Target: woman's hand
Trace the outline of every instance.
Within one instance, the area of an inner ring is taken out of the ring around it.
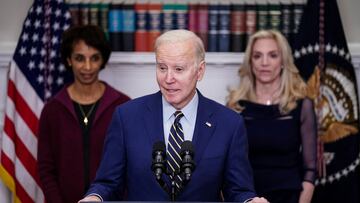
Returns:
[[[313,195],[314,189],[315,188],[313,184],[309,182],[305,181],[303,181],[302,184],[303,189],[300,194],[299,203],[310,203]]]

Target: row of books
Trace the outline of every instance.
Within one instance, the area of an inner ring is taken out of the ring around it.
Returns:
[[[276,29],[282,32],[288,39],[291,44],[296,33],[300,22],[305,1],[303,0],[204,0],[136,0],[67,0],[72,17],[73,25],[92,24],[101,26],[109,36],[113,51],[153,51],[153,45],[155,40],[162,32],[173,29],[187,29],[196,33],[203,41],[207,52],[244,52],[248,37],[257,30],[264,29]]]

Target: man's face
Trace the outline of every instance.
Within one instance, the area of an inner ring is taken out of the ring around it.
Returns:
[[[190,40],[189,42],[177,43],[165,43],[161,45],[157,48],[156,57],[157,64],[156,71],[156,75],[157,81],[163,96],[171,105],[177,109],[181,109],[189,103],[193,97],[196,91],[196,87],[197,81],[202,79],[205,69],[205,62],[203,61],[198,64],[195,54],[195,49],[193,44]]]

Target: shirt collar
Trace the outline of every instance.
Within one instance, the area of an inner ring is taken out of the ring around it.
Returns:
[[[184,118],[190,123],[195,123],[195,122],[197,111],[198,106],[199,98],[197,91],[196,90],[195,94],[190,102],[183,108],[181,110],[184,115]],[[167,121],[172,118],[173,115],[176,110],[171,104],[167,102],[165,98],[162,95],[163,111],[164,121]]]

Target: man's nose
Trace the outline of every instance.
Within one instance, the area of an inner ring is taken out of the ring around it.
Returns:
[[[174,78],[173,71],[169,70],[168,70],[166,74],[166,82],[172,82]]]

